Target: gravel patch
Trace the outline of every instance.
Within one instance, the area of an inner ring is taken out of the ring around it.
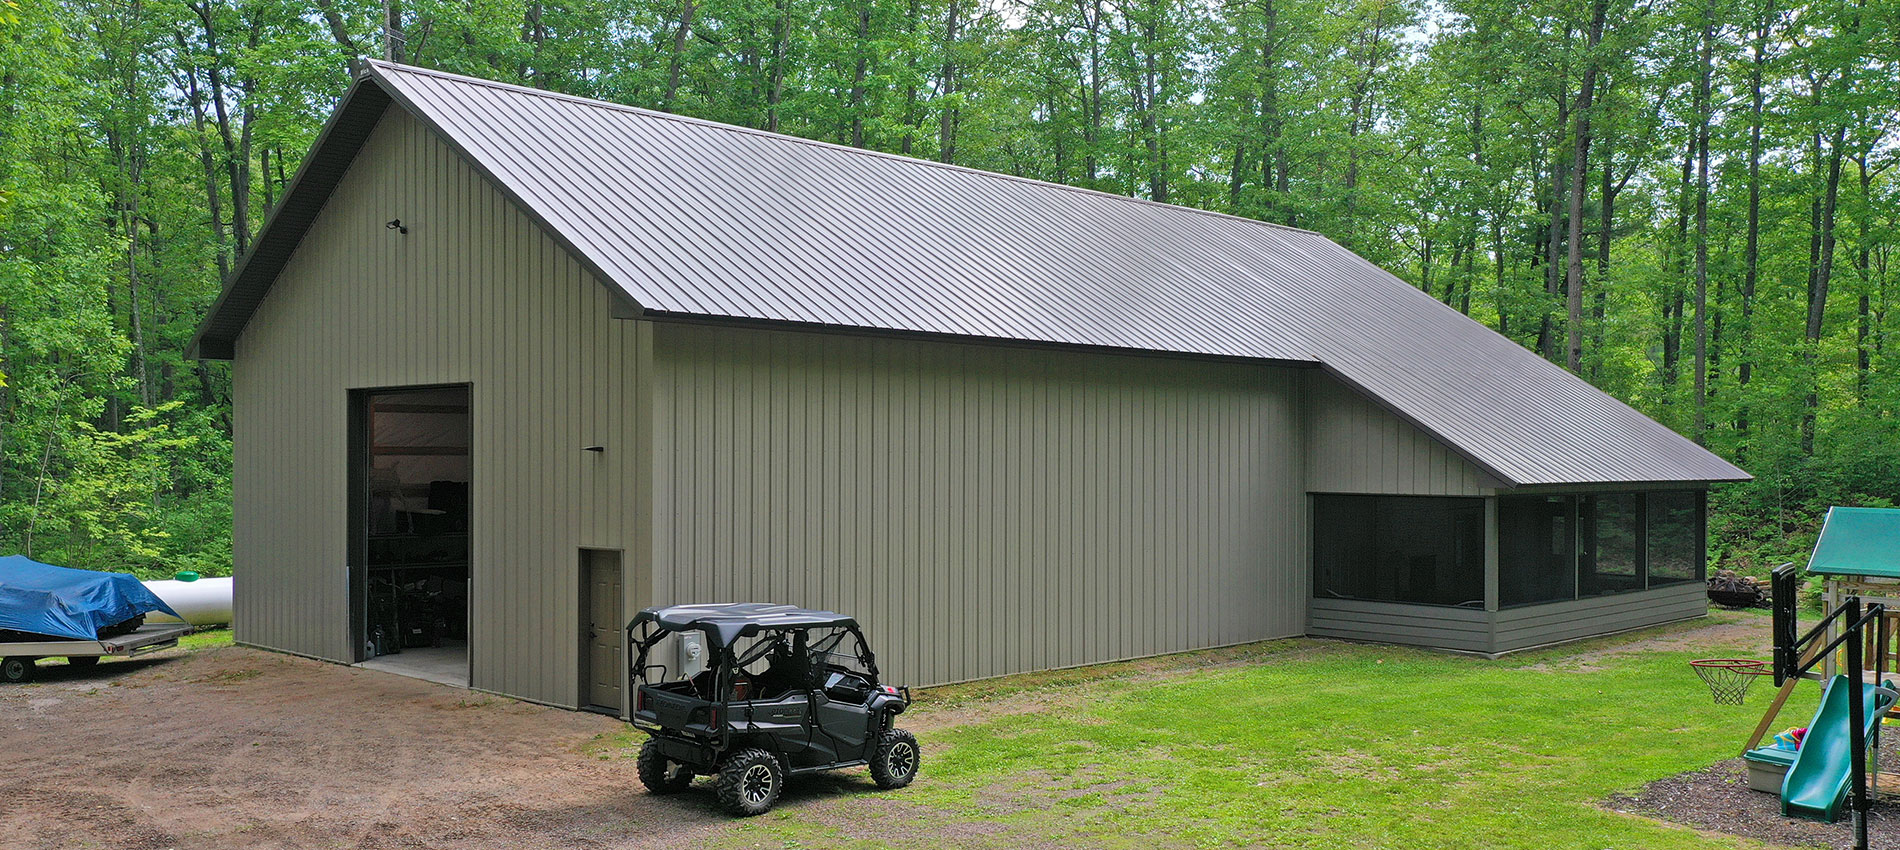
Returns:
[[[1614,796],[1603,804],[1609,810],[1659,819],[1700,829],[1754,839],[1783,846],[1837,848],[1844,850],[1853,847],[1853,831],[1847,814],[1835,825],[1782,817],[1777,796],[1748,789],[1746,764],[1738,757],[1705,768],[1651,782],[1635,794]],[[1900,802],[1891,797],[1876,802],[1868,816],[1869,831],[1873,847],[1900,847]],[[1890,728],[1882,747],[1881,764],[1892,767],[1900,764],[1900,738]],[[1900,780],[1890,776],[1885,779],[1888,788],[1900,789]]]

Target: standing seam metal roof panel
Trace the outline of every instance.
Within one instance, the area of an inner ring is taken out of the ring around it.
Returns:
[[[747,129],[405,66],[372,61],[308,160],[311,186],[295,183],[201,329],[193,347],[206,356],[229,356],[237,336],[389,98],[416,114],[646,316],[767,323],[1318,364],[1510,485],[1741,480],[1747,474],[1547,361],[1317,234],[1258,221]]]

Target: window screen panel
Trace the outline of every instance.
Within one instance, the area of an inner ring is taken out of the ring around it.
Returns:
[[[1315,594],[1323,598],[1344,598],[1419,604],[1482,607],[1484,594],[1484,501],[1471,498],[1315,495]]]
[[[1578,562],[1580,595],[1590,596],[1644,589],[1645,585],[1642,563],[1640,497],[1633,493],[1578,496],[1579,551]]]
[[[1577,587],[1573,499],[1563,496],[1523,496],[1498,498],[1499,541],[1500,603],[1505,606],[1533,604],[1575,599]]]
[[[1649,585],[1653,587],[1682,582],[1703,580],[1705,571],[1705,545],[1702,517],[1702,494],[1698,491],[1656,491],[1647,494],[1647,547],[1649,570]]]

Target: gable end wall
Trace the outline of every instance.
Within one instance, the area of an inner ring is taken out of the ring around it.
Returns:
[[[574,705],[579,692],[579,547],[626,549],[627,610],[645,605],[649,563],[636,549],[645,495],[637,472],[645,323],[613,320],[607,290],[446,144],[401,109],[390,108],[239,340],[234,366],[236,638],[245,643],[337,661],[352,659],[347,563],[348,401],[351,389],[471,383],[474,466],[472,492],[472,686],[560,705]],[[391,218],[403,220],[407,235],[384,227]]]

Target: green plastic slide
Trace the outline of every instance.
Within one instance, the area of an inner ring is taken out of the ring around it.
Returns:
[[[1821,702],[1793,764],[1787,772],[1781,795],[1782,815],[1832,823],[1838,819],[1848,793],[1851,779],[1851,730],[1847,723],[1850,707],[1849,676],[1837,675],[1826,684]],[[1896,692],[1890,681],[1885,688],[1864,684],[1864,726],[1870,744],[1881,718],[1894,703]]]

